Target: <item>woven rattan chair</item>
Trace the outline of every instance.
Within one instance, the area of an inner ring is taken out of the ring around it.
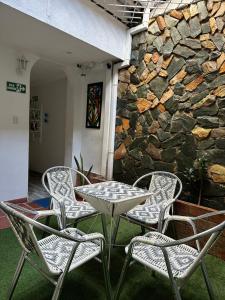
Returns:
[[[201,233],[197,233],[195,222],[199,220],[221,214],[225,214],[225,211],[220,211],[206,214],[198,217],[168,216],[163,229],[162,233],[152,231],[143,236],[138,236],[132,239],[131,243],[126,248],[127,255],[125,261],[121,274],[115,295],[114,300],[118,299],[121,291],[121,287],[131,260],[137,261],[146,267],[162,275],[167,277],[170,281],[174,294],[175,300],[181,300],[180,290],[200,264],[205,281],[210,299],[215,300],[215,298],[211,284],[209,280],[204,262],[204,257],[219,237],[224,229],[225,227],[225,221],[214,227]],[[180,240],[175,240],[163,234],[165,231],[170,221],[188,222],[193,228],[194,235]],[[208,238],[207,241],[202,249],[200,247],[199,240],[203,238],[203,237]],[[194,240],[196,243],[196,249],[185,244]]]
[[[68,167],[62,166],[58,166],[47,169],[44,173],[42,177],[42,183],[44,187],[51,197],[51,203],[50,208],[57,213],[58,211],[58,222],[61,229],[66,227],[68,223],[73,223],[75,224],[83,220],[93,216],[99,214],[88,202],[82,201],[77,201],[74,191],[73,179],[76,179],[77,175],[81,176],[87,184],[91,184],[88,178],[82,173],[77,170]]]
[[[148,186],[149,191],[152,192],[152,196],[147,199],[144,204],[138,205],[126,213],[121,215],[117,220],[116,224],[113,238],[113,242],[115,242],[120,220],[122,218],[128,221],[136,224],[141,226],[143,234],[144,232],[144,228],[150,228],[155,230],[156,228],[152,227],[153,225],[157,225],[157,231],[162,232],[163,221],[169,216],[170,211],[174,212],[173,211],[173,204],[180,194],[182,190],[182,183],[180,179],[175,175],[171,173],[162,171],[156,171],[144,175],[137,179],[133,185],[134,186],[140,185],[140,187],[145,188]]]
[[[52,298],[54,300],[58,299],[60,294],[65,277],[67,273],[82,265],[93,258],[100,260],[96,257],[101,254],[102,258],[103,270],[106,288],[106,299],[111,299],[111,291],[109,277],[106,266],[105,249],[105,241],[103,235],[99,233],[86,234],[75,228],[68,228],[60,231],[53,229],[34,220],[15,210],[15,205],[13,206],[0,201],[0,207],[6,214],[10,222],[11,226],[22,249],[22,253],[11,285],[7,299],[11,299],[25,262],[26,260],[28,262],[55,286],[55,289]],[[37,228],[50,234],[48,237],[38,240],[33,228]],[[26,209],[26,213],[35,214],[35,211],[30,211]],[[24,211],[20,206],[18,209]]]

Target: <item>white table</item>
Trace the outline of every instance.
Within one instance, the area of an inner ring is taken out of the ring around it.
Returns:
[[[131,186],[120,182],[112,181],[103,182],[94,184],[75,187],[74,190],[87,201],[97,210],[102,213],[102,220],[103,232],[106,240],[109,246],[109,261],[110,259],[110,251],[112,244],[112,220],[117,217],[118,218],[120,214],[124,213],[128,211],[137,205],[145,201],[152,193],[146,190],[136,187]],[[111,216],[111,226],[110,233],[108,234],[106,223],[106,215]],[[110,238],[108,238],[109,234],[110,234]]]

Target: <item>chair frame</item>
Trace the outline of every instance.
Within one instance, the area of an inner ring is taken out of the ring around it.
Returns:
[[[54,211],[53,206],[53,201],[56,201],[58,204],[60,209],[60,213],[58,215],[56,212],[53,214],[57,215],[58,221],[58,222],[60,229],[63,229],[70,225],[71,225],[71,223],[67,224],[66,208],[65,207],[64,200],[68,198],[65,196],[57,197],[51,193],[49,186],[50,185],[45,183],[48,181],[47,176],[48,172],[50,172],[54,170],[61,169],[69,170],[71,173],[78,174],[84,178],[87,183],[87,184],[91,184],[90,180],[81,172],[73,168],[65,166],[55,166],[48,169],[43,173],[42,178],[42,184],[45,189],[49,194],[51,197],[50,209]],[[69,218],[69,220],[74,220],[73,224],[76,226],[76,224],[91,217],[92,217],[96,216],[100,214],[99,212],[93,212],[93,213],[82,217],[71,219],[73,218]],[[48,225],[50,220],[49,221],[50,216],[49,216],[46,221],[46,225]],[[74,199],[76,199],[75,195],[74,194]],[[74,187],[73,185],[73,189],[74,191]]]
[[[192,227],[194,235],[179,240],[175,240],[171,242],[161,243],[155,242],[155,240],[151,238],[151,231],[144,236],[138,236],[132,239],[131,243],[129,245],[128,251],[122,270],[115,294],[114,299],[115,300],[119,299],[120,294],[122,285],[129,266],[132,262],[132,252],[134,247],[136,243],[141,243],[152,246],[159,247],[163,253],[166,264],[170,282],[172,287],[174,296],[176,300],[182,300],[180,293],[180,290],[188,280],[195,270],[200,265],[206,285],[210,300],[216,300],[211,283],[209,279],[204,261],[204,257],[219,237],[225,228],[225,221],[211,228],[200,233],[197,233],[196,225],[195,223],[196,221],[223,214],[225,214],[225,210],[223,211],[208,213],[197,217],[175,216],[170,216],[166,219],[162,233],[164,234],[167,228],[170,221],[181,221],[186,222]],[[174,278],[167,250],[168,247],[175,246],[188,243],[188,242],[195,241],[197,250],[198,250],[199,254],[186,274],[183,279],[178,279]],[[202,249],[201,250],[199,240],[206,236],[210,236]],[[165,276],[162,272],[161,274]]]
[[[162,232],[165,213],[168,209],[173,211],[173,205],[174,203],[178,198],[181,193],[182,189],[182,183],[180,179],[174,174],[169,172],[163,171],[152,171],[154,172],[147,173],[140,177],[134,182],[133,187],[134,187],[142,180],[147,177],[149,177],[155,175],[165,174],[170,176],[176,178],[177,182],[179,185],[179,189],[176,193],[174,197],[172,199],[166,200],[160,203],[159,202],[160,210],[157,229],[151,226],[155,224],[148,224],[134,219],[130,217],[126,214],[123,214],[118,217],[116,221],[115,229],[113,235],[113,243],[115,243],[117,234],[119,227],[120,219],[122,218],[126,220],[131,223],[141,226],[142,234],[146,233],[145,232],[145,228],[147,229],[151,229],[160,232]],[[152,195],[155,196],[160,193],[161,189]]]
[[[55,286],[54,292],[53,293],[52,300],[57,300],[60,295],[65,277],[70,270],[71,263],[78,247],[82,243],[99,241],[101,249],[101,251],[103,270],[106,292],[106,298],[110,300],[112,299],[111,294],[111,285],[109,275],[107,269],[107,262],[106,258],[107,256],[105,239],[103,235],[99,233],[84,234],[81,238],[75,238],[70,235],[47,226],[38,222],[34,219],[32,219],[17,211],[22,211],[26,213],[33,214],[37,214],[37,219],[39,215],[39,211],[30,210],[8,203],[0,202],[0,207],[7,216],[14,232],[22,248],[22,252],[9,290],[7,299],[9,300],[12,299],[13,294],[17,284],[24,265],[26,261],[38,271]],[[40,249],[38,255],[43,262],[45,266],[45,270],[35,263],[30,256],[32,250],[28,249],[26,245],[19,235],[15,227],[11,221],[9,216],[13,218],[17,218],[21,220],[29,233],[31,238],[32,242],[36,248],[35,249],[39,247],[37,243],[37,239],[35,234],[33,230],[33,227],[38,229],[44,232],[75,242],[70,254],[64,270],[59,275],[52,272],[47,266],[47,264]],[[94,258],[98,261],[100,260],[95,256]]]

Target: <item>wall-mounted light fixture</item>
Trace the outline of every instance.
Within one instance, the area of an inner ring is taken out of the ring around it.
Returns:
[[[96,65],[96,63],[94,62],[86,62],[88,63],[78,64],[77,65],[77,69],[78,67],[81,71],[81,76],[84,77],[87,75],[88,71],[92,70]]]
[[[23,56],[17,58],[17,71],[18,73],[22,73],[26,71],[27,67],[28,61],[24,55],[21,55]]]

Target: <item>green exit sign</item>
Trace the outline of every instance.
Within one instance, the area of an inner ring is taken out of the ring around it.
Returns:
[[[23,84],[12,82],[7,81],[7,83],[6,87],[7,91],[15,92],[20,93],[26,93],[26,86],[27,85]]]

